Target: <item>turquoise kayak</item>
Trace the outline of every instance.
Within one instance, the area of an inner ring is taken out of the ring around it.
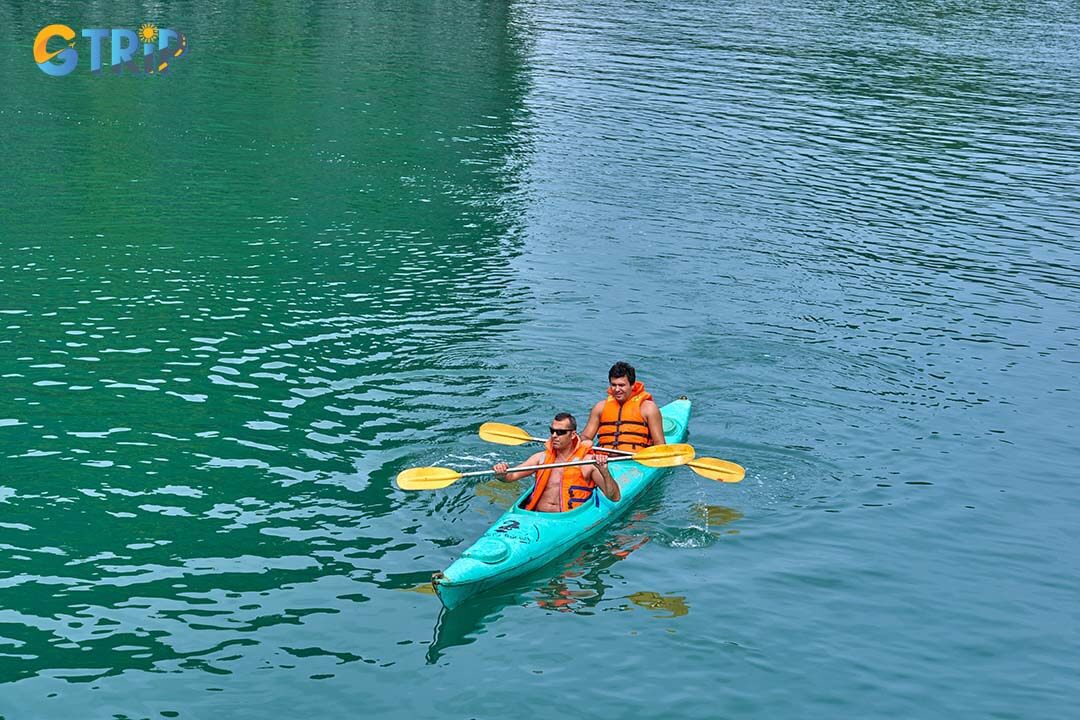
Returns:
[[[610,463],[609,470],[621,488],[621,501],[613,503],[597,490],[591,500],[570,511],[559,513],[545,513],[525,510],[520,508],[531,492],[531,486],[487,531],[444,571],[433,576],[432,585],[446,609],[453,609],[475,594],[537,569],[594,535],[630,508],[663,472],[665,468],[651,468],[632,461]],[[685,443],[692,402],[683,397],[661,407],[666,443]]]

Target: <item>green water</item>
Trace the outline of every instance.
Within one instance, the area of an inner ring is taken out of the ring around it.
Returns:
[[[211,3],[162,5],[0,4],[0,611],[0,717],[496,717],[863,718],[1063,718],[1080,699],[1076,466],[1080,347],[1080,23],[1075,2],[520,2]],[[615,359],[629,360],[661,403],[685,393],[695,401],[690,438],[700,452],[746,465],[746,481],[726,486],[677,468],[622,521],[548,569],[446,615],[423,584],[485,530],[521,489],[480,480],[425,494],[397,491],[391,478],[407,466],[481,468],[531,452],[481,443],[476,426],[494,419],[540,432],[556,410],[586,414]],[[149,20],[186,32],[190,51],[167,77],[92,77],[84,64],[68,77],[49,78],[32,64],[32,39],[44,24],[134,27]]]

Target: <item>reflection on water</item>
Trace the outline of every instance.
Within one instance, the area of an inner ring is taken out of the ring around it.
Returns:
[[[432,642],[425,654],[429,663],[437,663],[450,648],[473,643],[502,617],[501,611],[512,604],[549,612],[592,615],[614,587],[611,576],[612,567],[649,543],[652,536],[633,533],[634,528],[650,524],[652,512],[647,504],[633,514],[626,525],[605,542],[587,545],[572,555],[549,564],[533,574],[513,580],[480,595],[452,611],[443,610],[439,613]],[[626,596],[635,606],[667,612],[661,617],[680,617],[690,612],[685,596],[647,591],[637,591]],[[721,506],[696,505],[692,512],[706,520],[706,527],[716,528],[743,518],[739,511]],[[422,585],[412,589],[418,592],[430,592]]]
[[[515,596],[485,594],[474,598],[469,602],[452,610],[443,607],[438,612],[432,639],[425,653],[425,662],[430,665],[439,663],[451,648],[466,646],[475,642],[485,633],[502,618],[502,611],[508,607],[517,603],[520,598]]]
[[[703,524],[705,528],[718,528],[743,519],[743,513],[736,509],[717,505],[697,504],[692,507],[693,516]],[[732,529],[728,531],[737,534],[737,530]]]
[[[537,572],[510,581],[471,599],[463,605],[450,611],[443,609],[438,616],[433,640],[426,654],[429,663],[437,663],[449,648],[472,643],[501,617],[500,611],[511,605],[519,605],[549,612],[591,614],[612,586],[608,579],[611,567],[647,543],[649,538],[620,533],[608,542],[584,548],[572,555],[549,564]],[[634,520],[641,520],[644,516],[638,513]],[[537,582],[546,578],[550,579],[537,586]]]
[[[689,608],[686,602],[686,598],[682,596],[672,595],[665,596],[655,592],[641,591],[627,596],[634,604],[649,610],[662,610],[669,614],[656,616],[670,618],[683,616],[689,614]]]
[[[648,535],[636,534],[632,531],[648,520],[655,506],[645,502],[622,522],[620,531],[605,541],[593,540],[572,553],[556,560],[535,572],[509,581],[471,598],[464,604],[452,610],[441,609],[435,626],[433,639],[426,653],[427,663],[436,664],[451,648],[472,643],[502,617],[501,611],[510,606],[518,606],[550,612],[592,614],[611,587],[610,568],[650,542]],[[515,500],[521,488],[509,488],[508,483],[490,482],[476,487],[479,494],[485,487],[493,494],[486,499],[497,501],[500,513]],[[471,538],[463,542],[466,546],[472,542]],[[512,494],[506,495],[508,487]]]
[[[487,500],[501,512],[512,506],[516,499],[520,496],[531,480],[531,478],[521,482],[509,483],[498,481],[489,481],[475,486],[474,493],[477,498],[483,498]]]
[[[556,571],[561,565],[562,571],[547,573],[552,576],[550,581],[536,590],[535,601],[540,608],[562,612],[590,613],[598,606],[612,586],[609,579],[611,567],[648,543],[651,538],[618,532],[609,541],[600,545],[588,547],[569,559],[551,566],[551,571]],[[635,521],[643,520],[646,516],[642,513],[635,513]]]

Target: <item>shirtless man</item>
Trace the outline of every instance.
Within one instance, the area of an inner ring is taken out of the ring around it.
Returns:
[[[611,502],[618,502],[621,497],[620,489],[607,467],[607,456],[602,454],[594,455],[590,453],[591,444],[580,439],[576,431],[577,426],[575,418],[568,413],[558,413],[550,426],[550,438],[544,450],[536,453],[521,465],[525,466],[584,460],[591,460],[593,464],[553,469],[507,472],[509,465],[505,463],[497,463],[493,468],[497,479],[507,482],[513,482],[536,472],[537,478],[533,491],[523,505],[524,509],[545,512],[561,512],[573,509],[591,500],[597,486]]]

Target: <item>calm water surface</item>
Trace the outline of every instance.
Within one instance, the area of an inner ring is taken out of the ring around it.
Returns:
[[[414,717],[437,708],[449,717],[504,717],[525,708],[539,717],[822,718],[1056,718],[1072,716],[1080,699],[1080,543],[1076,534],[1077,394],[1080,390],[1080,7],[1074,2],[660,2],[214,3],[160,5],[7,2],[0,9],[0,452],[0,714],[4,717]],[[588,411],[614,359],[628,359],[660,402],[685,393],[695,400],[691,439],[700,452],[747,466],[745,482],[727,486],[676,469],[621,523],[559,562],[449,615],[425,586],[507,507],[520,489],[480,480],[421,495],[396,490],[393,475],[418,464],[477,469],[530,451],[482,444],[475,428],[493,419],[540,431],[556,410]],[[32,65],[31,40],[43,24],[129,25],[152,20],[187,32],[191,53],[169,78],[47,77]]]

